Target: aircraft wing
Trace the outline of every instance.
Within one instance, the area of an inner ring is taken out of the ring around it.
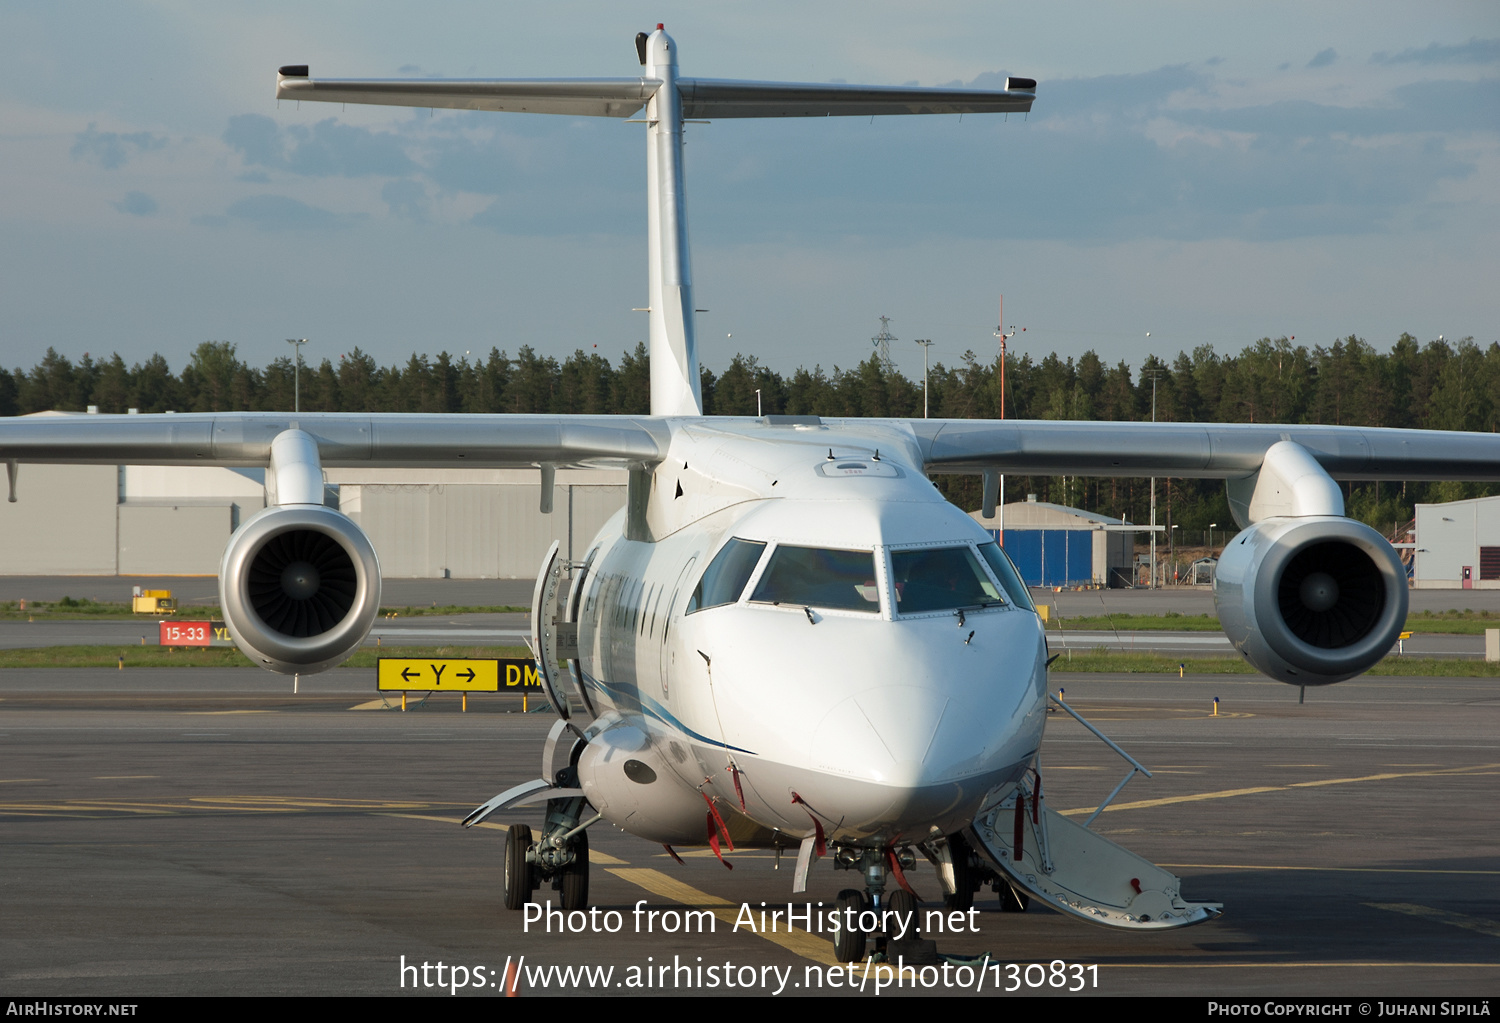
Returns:
[[[1161,476],[1233,479],[1247,476],[1259,470],[1268,448],[1288,439],[1304,447],[1331,477],[1346,480],[1445,480],[1500,481],[1500,434],[1309,425],[1288,425],[996,420],[909,420],[928,472],[975,473],[988,469],[1027,475]]]
[[[682,78],[678,79],[684,118],[703,118],[980,113],[1029,111],[1035,98],[1036,83],[1029,79],[1007,78],[1007,91],[935,88],[856,86],[843,84],[809,84]]]
[[[203,413],[166,415],[54,415],[0,419],[0,460],[37,463],[265,466],[269,464],[272,439],[285,430],[300,429],[316,440],[323,467],[537,467],[641,468],[661,461],[669,442],[668,428],[660,418],[617,416],[358,414],[332,413]]]
[[[498,79],[453,80],[393,79],[311,79],[306,65],[282,66],[278,75],[276,95],[277,99],[495,111],[546,113],[583,116],[629,117],[640,110],[661,83],[649,78],[557,79],[514,80]]]

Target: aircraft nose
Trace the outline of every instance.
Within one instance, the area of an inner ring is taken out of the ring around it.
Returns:
[[[929,690],[908,686],[891,686],[868,690],[838,703],[828,713],[814,734],[813,751],[827,771],[898,788],[916,788],[945,782],[987,769],[985,754],[991,747],[988,733],[973,708],[953,696],[936,696]]]

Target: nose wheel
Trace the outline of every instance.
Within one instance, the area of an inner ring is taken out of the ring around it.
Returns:
[[[864,961],[866,946],[866,934],[861,928],[859,919],[866,909],[865,894],[855,889],[845,889],[840,892],[836,900],[837,917],[834,933],[834,947],[836,960],[847,963]]]
[[[835,851],[835,864],[842,869],[859,869],[864,875],[866,890],[843,889],[835,899],[836,919],[833,934],[836,960],[848,963],[864,961],[872,938],[876,956],[885,955],[895,941],[916,939],[920,921],[917,897],[903,886],[886,894],[888,864],[892,856],[911,857],[908,849],[897,854],[892,850],[845,847]]]

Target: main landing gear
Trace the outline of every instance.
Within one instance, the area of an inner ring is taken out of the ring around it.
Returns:
[[[579,824],[586,802],[582,797],[548,799],[542,840],[534,842],[532,830],[528,825],[512,825],[508,828],[504,868],[504,899],[507,910],[519,910],[532,901],[542,882],[550,880],[552,889],[559,892],[561,908],[566,911],[587,909],[589,878],[589,849],[586,828],[598,818]],[[560,774],[574,773],[572,778],[559,777],[559,787],[576,788],[576,770],[571,767]]]

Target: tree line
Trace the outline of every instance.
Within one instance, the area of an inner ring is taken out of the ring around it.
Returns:
[[[1426,342],[1404,333],[1386,352],[1353,335],[1326,347],[1295,345],[1288,339],[1262,339],[1231,356],[1204,345],[1169,361],[1152,355],[1136,370],[1123,361],[1110,366],[1092,350],[1074,358],[1008,353],[1004,374],[1006,418],[1099,421],[1145,421],[1156,420],[1183,422],[1273,422],[1496,432],[1500,427],[1500,343],[1482,348],[1472,340]],[[305,411],[349,412],[648,414],[650,357],[641,343],[617,362],[580,350],[561,362],[524,346],[513,356],[494,348],[486,358],[414,355],[403,365],[382,366],[360,349],[298,368],[285,356],[260,370],[243,362],[230,342],[208,341],[198,345],[179,375],[160,354],[128,367],[122,358],[71,360],[51,349],[32,370],[0,368],[0,416],[97,408],[100,412],[289,411],[297,400]],[[716,415],[807,414],[829,417],[921,417],[924,387],[873,356],[850,369],[799,368],[788,376],[761,364],[755,356],[736,355],[723,374],[700,371],[705,413]],[[984,361],[970,350],[954,365],[935,364],[928,377],[930,411],[934,418],[1001,418],[999,358]],[[1027,494],[1136,522],[1146,521],[1149,498],[1144,480],[1010,477],[1007,499]],[[1488,494],[1489,485],[1389,482],[1347,485],[1348,512],[1385,531],[1410,519],[1413,504]],[[1194,531],[1231,522],[1222,486],[1213,481],[1173,479],[1158,482],[1158,521]],[[938,477],[937,484],[954,502],[971,509],[980,503],[979,483],[970,477]]]

